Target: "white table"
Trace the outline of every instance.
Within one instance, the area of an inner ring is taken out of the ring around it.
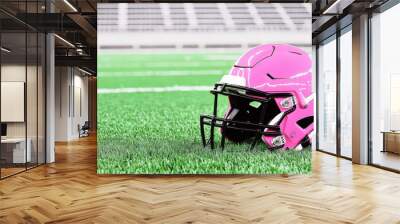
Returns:
[[[9,145],[13,145],[13,150],[12,156],[13,154],[13,158],[12,162],[15,163],[20,163],[31,162],[31,145],[32,143],[30,138],[27,138],[26,141],[28,143],[26,149],[27,149],[25,152],[25,138],[4,138],[6,139],[1,139],[1,144],[9,146]]]

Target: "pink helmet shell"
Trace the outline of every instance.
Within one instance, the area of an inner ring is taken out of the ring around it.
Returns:
[[[231,70],[229,76],[236,76],[245,80],[245,87],[256,89],[268,93],[289,93],[293,95],[293,99],[281,98],[275,98],[275,101],[282,113],[289,109],[287,104],[294,104],[296,109],[283,118],[279,124],[282,135],[278,137],[283,140],[285,149],[291,149],[295,148],[300,144],[302,140],[309,136],[313,130],[314,126],[312,121],[314,112],[314,103],[312,89],[312,63],[308,54],[300,48],[285,44],[264,44],[251,49],[237,60],[234,66]],[[262,140],[269,146],[273,146],[273,142],[277,140],[275,136],[262,136]],[[308,119],[309,121],[306,127],[300,125],[300,120]]]

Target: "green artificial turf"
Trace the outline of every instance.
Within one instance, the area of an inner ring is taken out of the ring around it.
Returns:
[[[98,84],[99,88],[113,88],[136,87],[152,87],[175,86],[210,86],[220,80],[221,75],[192,75],[190,76],[162,76],[158,77],[154,76],[146,77],[147,76],[131,77],[130,76],[124,77],[119,76],[115,77],[110,76],[104,77],[98,77]]]
[[[249,144],[234,144],[227,142],[224,152],[218,148],[214,150],[204,149],[201,145],[199,126],[199,114],[211,114],[213,100],[212,95],[206,91],[189,91],[185,92],[137,93],[98,94],[98,173],[103,174],[283,174],[302,174],[311,172],[311,150],[300,151],[272,152],[265,150],[265,146],[260,142],[254,151],[248,151]],[[120,74],[120,68],[121,60],[136,62],[142,60],[144,65],[135,72],[152,70],[147,65],[148,61],[156,58],[162,62],[172,63],[165,54],[142,57],[143,55],[99,55],[99,62],[106,60],[108,72],[103,74],[105,68],[99,63],[99,71],[98,86],[102,88],[145,87],[183,85],[207,85],[211,86],[219,79],[221,75],[201,75],[157,76],[156,72],[147,76]],[[179,55],[180,57],[192,59],[202,59],[203,64],[194,66],[193,71],[204,70],[219,70],[228,72],[232,63],[227,66],[220,66],[226,62],[222,54],[213,54],[201,55],[197,53],[192,55]],[[227,106],[227,99],[221,100],[219,114],[222,115]],[[178,66],[170,65],[178,70],[163,68],[169,71],[186,71],[177,69]],[[207,63],[209,58],[214,59],[214,63]],[[217,61],[218,57],[224,60]]]
[[[230,53],[214,53],[210,54],[206,53],[193,53],[189,54],[179,53],[169,54],[163,53],[155,54],[157,53],[147,54],[103,54],[98,57],[98,72],[100,73],[117,72],[132,73],[136,74],[142,71],[148,74],[149,72],[153,73],[171,71],[188,71],[225,70],[230,69],[233,63],[241,53],[239,52],[234,52]]]
[[[104,88],[142,87],[156,87],[165,86],[186,85],[184,86],[193,85],[197,86],[204,85],[211,85],[218,81],[222,75],[228,74],[232,64],[240,54],[236,52],[227,54],[217,53],[209,54],[201,53],[185,54],[181,53],[169,54],[133,54],[129,55],[119,54],[103,54],[98,57],[98,88]]]

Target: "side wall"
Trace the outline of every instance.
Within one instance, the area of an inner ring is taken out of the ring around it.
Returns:
[[[83,125],[88,119],[88,106],[89,102],[88,95],[88,77],[76,68],[72,67],[56,67],[55,87],[55,141],[67,141],[79,138],[78,125]]]

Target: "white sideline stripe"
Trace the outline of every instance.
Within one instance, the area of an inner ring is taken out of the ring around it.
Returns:
[[[98,89],[98,94],[108,94],[127,93],[141,93],[162,92],[169,92],[190,91],[208,91],[212,89],[214,87],[210,86],[171,86],[167,87],[148,87],[128,88],[112,88],[108,89],[106,88]]]

